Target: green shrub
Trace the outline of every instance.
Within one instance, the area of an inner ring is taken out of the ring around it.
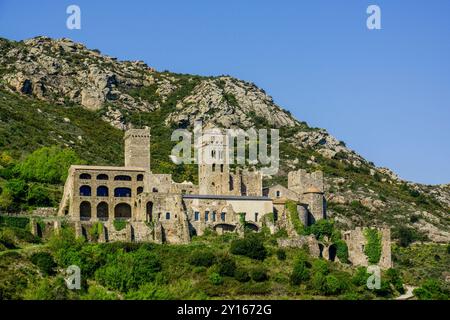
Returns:
[[[302,259],[298,259],[295,263],[292,272],[290,276],[290,280],[293,285],[298,285],[306,281],[310,278],[310,273],[308,269],[307,268],[306,262]]]
[[[191,254],[189,258],[189,262],[191,265],[198,266],[209,267],[215,263],[215,257],[214,253],[208,250],[196,250],[191,253]]]
[[[288,236],[286,229],[285,230],[284,228],[279,230],[272,236],[276,239],[281,238],[287,238]]]
[[[30,219],[26,217],[14,217],[4,216],[0,216],[0,225],[10,227],[14,227],[22,229],[27,229],[29,225]]]
[[[65,278],[59,277],[55,278],[45,278],[32,284],[25,290],[24,295],[24,299],[29,300],[66,300],[74,298],[75,293],[68,289],[64,279]]]
[[[377,229],[373,229],[367,228],[364,233],[367,243],[364,249],[364,252],[366,255],[370,264],[377,264],[379,261],[381,257],[381,236]]]
[[[100,222],[95,222],[89,229],[89,234],[94,240],[98,240],[101,235],[102,235],[103,231],[103,224]]]
[[[26,157],[26,159],[21,163],[17,165],[16,170],[22,178],[30,181],[34,181],[58,184],[65,181],[69,167],[73,164],[82,164],[83,162],[76,154],[73,150],[67,148],[63,149],[57,146],[50,147],[43,147],[35,151]]]
[[[384,297],[391,297],[393,292],[389,282],[385,280],[382,276],[380,283],[380,288],[378,289],[374,288],[374,292],[377,296]]]
[[[332,220],[326,219],[322,219],[318,221],[317,221],[312,225],[309,228],[309,232],[314,235],[315,235],[316,239],[321,240],[323,240],[325,235],[326,236],[330,239],[333,234],[334,230],[334,223]]]
[[[366,267],[358,267],[356,270],[356,271],[352,278],[352,283],[357,286],[366,286],[367,282],[367,278],[368,279],[370,275],[367,271]]]
[[[117,294],[109,291],[102,287],[97,285],[90,285],[88,288],[88,292],[80,298],[83,300],[118,300],[119,298]]]
[[[0,244],[1,244],[8,249],[14,249],[16,248],[14,234],[10,231],[12,230],[1,230],[0,233]]]
[[[328,262],[322,259],[316,259],[312,264],[312,272],[316,274],[317,273],[319,273],[325,275],[329,273]]]
[[[114,255],[110,255],[106,264],[95,271],[95,279],[101,284],[109,288],[126,292],[132,289],[136,289],[143,283],[151,281],[155,278],[157,272],[161,271],[161,264],[158,258],[155,254],[144,249],[140,249],[136,251],[127,253],[123,252],[118,252]]]
[[[213,272],[215,273],[211,273],[209,277],[210,282],[214,285],[221,285],[223,283],[223,279],[221,275],[217,273]]]
[[[415,230],[406,226],[400,226],[394,230],[393,233],[393,237],[398,239],[399,240],[399,244],[401,247],[405,247],[409,246],[412,242],[417,241],[422,239],[423,238],[419,236]]]
[[[116,231],[120,231],[126,228],[128,222],[125,220],[115,219],[113,222],[114,227]]]
[[[237,292],[238,294],[249,295],[269,295],[271,292],[271,288],[270,283],[269,281],[261,282],[255,282],[251,281],[253,282],[242,283]]]
[[[286,260],[287,254],[286,256],[286,251],[283,249],[278,249],[276,252],[276,253],[278,260],[282,261]]]
[[[231,257],[227,255],[222,255],[218,257],[217,261],[218,269],[218,273],[222,276],[230,276],[230,277],[234,276],[234,274],[236,270],[236,264],[235,260]]]
[[[258,266],[258,267],[252,269],[251,272],[251,277],[254,281],[258,282],[262,282],[267,280],[268,279],[267,270],[263,267],[262,266]]]
[[[434,279],[428,279],[420,287],[413,290],[413,294],[420,300],[448,300],[450,292],[442,285],[438,281]]]
[[[260,260],[264,260],[267,255],[267,251],[263,243],[256,234],[248,234],[245,238],[241,239],[234,240],[231,244],[230,248],[230,252],[237,255],[241,255],[246,256],[253,259]]]
[[[318,293],[325,294],[326,292],[326,276],[322,273],[313,273],[312,277],[311,278],[311,285],[314,290]]]
[[[325,293],[328,294],[333,295],[338,294],[341,290],[341,285],[339,279],[333,275],[327,275],[325,278]]]
[[[336,255],[341,263],[348,263],[348,247],[345,241],[341,240],[337,240],[335,243],[337,251],[336,250]]]
[[[248,282],[250,279],[250,277],[248,273],[245,269],[241,268],[237,268],[234,275],[235,279],[239,281],[240,282]]]
[[[386,277],[388,282],[393,285],[396,290],[401,294],[405,293],[404,292],[403,283],[400,273],[397,269],[391,268],[386,271]]]
[[[51,275],[55,274],[56,263],[55,262],[52,255],[50,253],[44,252],[36,252],[38,253],[33,253],[30,258],[30,260],[34,265],[38,266],[41,272],[45,275]]]
[[[289,215],[289,216],[294,228],[298,235],[303,235],[304,233],[304,226],[298,215],[297,207],[297,203],[293,201],[289,200],[290,201],[287,201],[285,206]]]

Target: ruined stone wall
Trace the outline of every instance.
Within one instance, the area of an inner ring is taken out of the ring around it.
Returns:
[[[170,193],[187,194],[198,194],[199,192],[198,186],[191,183],[173,183],[171,184]]]
[[[245,189],[245,195],[250,196],[262,196],[262,176],[261,172],[255,172],[243,171],[241,174],[241,185],[246,188]],[[241,193],[244,195],[243,191]]]
[[[367,241],[364,232],[366,228],[357,227],[353,230],[347,231],[343,233],[343,240],[347,243],[349,254],[349,260],[353,265],[362,266],[368,266],[368,261],[367,257],[364,252],[364,249],[367,244]],[[381,256],[380,260],[378,264],[382,269],[387,269],[392,267],[391,254],[391,243],[390,228],[382,228],[377,230],[381,233]]]
[[[324,201],[325,201],[324,197],[322,193],[308,193],[303,195],[302,200],[303,203],[307,204],[308,208],[308,210],[312,216],[314,221],[310,221],[313,223],[319,220],[327,218],[326,217],[326,215]]]
[[[288,173],[288,189],[293,191],[300,195],[302,195],[308,188],[313,187],[317,188],[320,192],[324,192],[323,173],[324,172],[318,171],[311,173],[307,173],[305,169],[301,169],[297,171],[292,171]]]
[[[239,222],[239,218],[236,214],[231,205],[227,204],[227,200],[211,199],[184,199],[185,205],[187,209],[187,214],[189,222],[194,233],[201,236],[207,228],[215,229],[218,224],[224,224],[235,225]],[[225,213],[224,218],[222,221],[222,213]]]
[[[295,201],[299,201],[300,200],[300,196],[295,192],[286,188],[280,184],[264,189],[263,195],[268,197],[272,199],[283,198]]]

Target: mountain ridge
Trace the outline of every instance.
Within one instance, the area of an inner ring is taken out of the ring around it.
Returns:
[[[161,147],[163,143],[156,141],[156,137],[168,140],[171,128],[190,127],[198,117],[202,117],[204,122],[221,127],[262,128],[272,127],[279,128],[281,137],[280,152],[282,163],[279,174],[266,180],[266,184],[285,183],[287,171],[300,169],[323,170],[326,176],[327,194],[331,216],[344,225],[349,227],[363,223],[386,223],[399,226],[405,224],[434,241],[446,242],[450,240],[450,223],[448,216],[450,205],[450,185],[425,185],[401,180],[392,170],[377,167],[323,129],[309,127],[306,123],[295,119],[289,112],[278,106],[268,94],[253,83],[226,76],[208,77],[157,71],[141,61],[120,61],[67,39],[54,40],[45,36],[16,42],[0,38],[0,87],[9,95],[7,99],[29,99],[49,104],[49,113],[53,112],[53,108],[76,108],[94,114],[118,130],[131,126],[150,125],[155,132],[152,142]],[[156,156],[156,167],[169,172],[174,169],[162,153],[170,150],[169,145],[164,145]],[[80,138],[57,142],[80,150],[83,148],[83,133]],[[421,217],[415,223],[410,222],[416,216]],[[386,217],[379,212],[389,212]],[[8,146],[0,144],[1,149]]]

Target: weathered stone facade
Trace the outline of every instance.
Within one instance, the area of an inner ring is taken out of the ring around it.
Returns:
[[[279,241],[279,246],[308,246],[311,254],[335,261],[335,249],[332,244],[317,241],[313,236],[299,237],[294,228],[290,215],[286,208],[286,202],[291,201],[297,204],[296,213],[304,225],[310,225],[321,219],[326,219],[326,207],[322,172],[307,173],[303,169],[288,174],[288,188],[278,185],[268,188],[262,189],[262,173],[244,170],[232,172],[229,166],[228,137],[218,132],[202,136],[198,149],[199,161],[199,186],[195,185],[191,182],[175,183],[170,174],[159,174],[151,172],[150,159],[150,130],[146,128],[128,130],[124,135],[125,151],[125,167],[74,165],[70,167],[58,213],[59,218],[65,219],[74,226],[76,234],[99,242],[118,241],[130,241],[164,243],[188,243],[193,235],[203,235],[206,229],[211,229],[220,234],[227,232],[236,232],[241,235],[246,227],[258,231],[265,226],[273,233],[281,229],[287,230],[288,238]],[[349,248],[349,259],[353,264],[367,265],[367,259],[361,253],[361,247],[366,242],[359,229],[346,232],[344,236]],[[390,266],[390,230],[383,230],[383,252],[380,264],[384,267]],[[33,231],[39,233],[38,226],[35,222]],[[90,230],[97,230],[94,236]]]
[[[150,169],[150,137],[149,128],[128,130],[125,134],[125,167],[119,167],[74,165],[70,167],[58,213],[59,217],[65,217],[74,224],[77,235],[89,238],[89,230],[96,223],[101,223],[103,227],[99,241],[144,241],[176,243],[187,243],[194,234],[201,235],[207,227],[220,232],[243,230],[241,215],[245,216],[245,226],[258,230],[262,227],[261,218],[274,210],[271,198],[262,196],[262,175],[258,172],[243,171],[231,174],[228,163],[223,159],[226,148],[222,134],[215,135],[215,140],[208,139],[199,150],[204,154],[212,155],[211,160],[199,165],[199,187],[190,182],[174,183],[170,174],[155,174]],[[123,220],[127,226],[123,229],[117,230],[114,221]]]
[[[367,266],[369,265],[367,257],[364,252],[365,246],[368,243],[364,234],[366,228],[357,227],[353,230],[347,231],[343,233],[343,240],[347,243],[349,254],[349,260],[352,264],[356,265]],[[390,229],[385,227],[377,229],[381,237],[381,256],[378,264],[381,268],[386,269],[392,267],[391,254],[391,238]]]

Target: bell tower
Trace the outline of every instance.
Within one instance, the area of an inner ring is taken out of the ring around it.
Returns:
[[[201,136],[198,143],[198,157],[199,193],[207,195],[225,195],[229,193],[230,187],[229,155],[228,142],[228,136],[224,134],[218,129],[210,129]]]

